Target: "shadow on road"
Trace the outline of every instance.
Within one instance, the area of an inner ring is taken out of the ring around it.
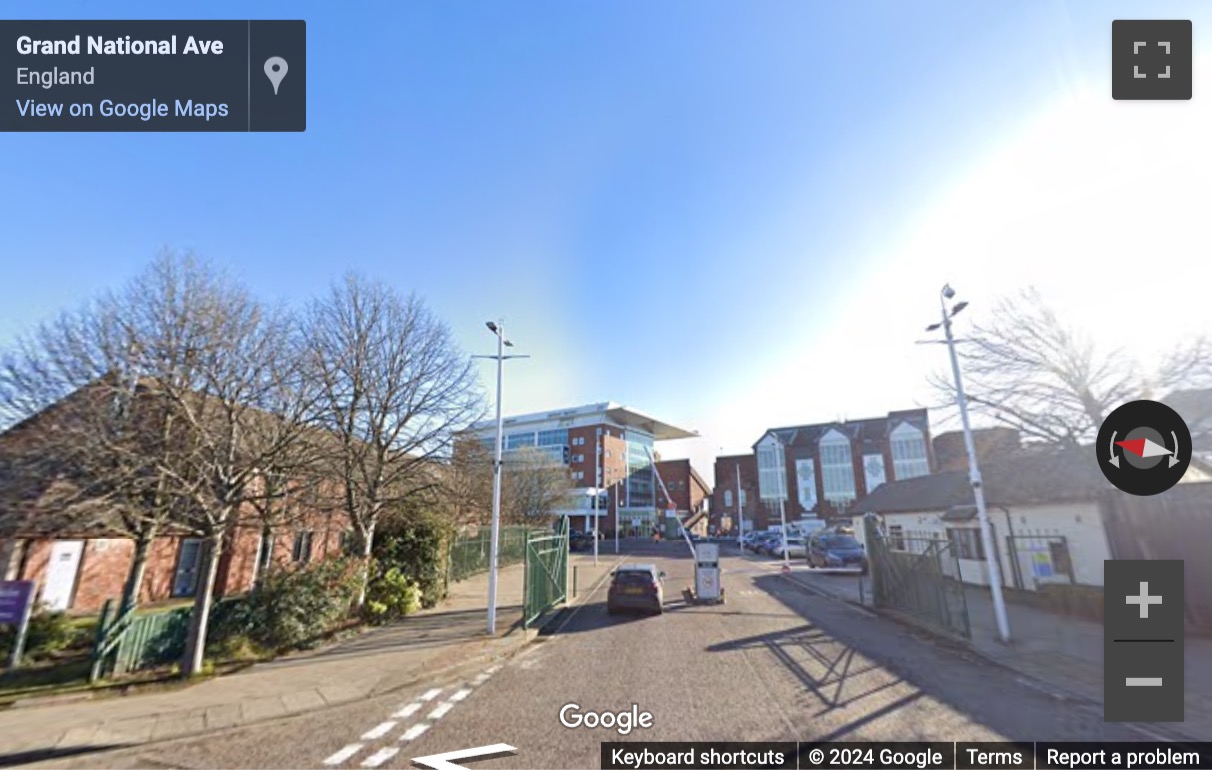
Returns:
[[[108,744],[106,745],[95,745],[68,747],[47,748],[7,754],[0,754],[0,767],[9,767],[107,751],[129,747],[134,744]]]
[[[811,625],[804,626],[739,639],[708,647],[707,652],[725,652],[757,648],[766,650],[802,683],[817,699],[823,707],[812,716],[820,716],[834,709],[844,707],[903,683],[900,678],[863,690],[856,677],[881,669],[877,665],[855,666],[856,649],[840,644],[832,637]],[[823,673],[814,673],[804,663],[809,661],[815,663],[813,667]]]

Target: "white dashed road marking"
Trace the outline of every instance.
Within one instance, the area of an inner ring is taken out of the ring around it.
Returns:
[[[414,740],[428,730],[430,726],[429,723],[419,723],[408,728],[401,737],[401,741],[409,741]]]
[[[418,714],[426,703],[434,703],[447,688],[438,687],[429,689],[410,702],[403,704],[389,719],[371,728],[361,735],[361,742],[348,744],[324,760],[324,765],[331,767],[344,766],[365,749],[374,749],[366,744],[385,738],[407,720]],[[436,721],[448,714],[456,705],[470,697],[477,686],[481,685],[503,667],[499,664],[482,671],[472,680],[458,687],[445,701],[435,704],[427,715],[408,726],[399,737],[398,742],[406,742],[415,740],[428,731]],[[359,765],[366,768],[377,768],[395,757],[402,750],[397,746],[385,746],[366,757]]]
[[[379,766],[393,757],[399,752],[399,748],[393,747],[387,747],[380,750],[361,763],[362,767],[374,768]]]
[[[382,737],[391,731],[398,723],[394,721],[387,721],[378,725],[365,733],[361,736],[361,740],[366,741],[376,740]]]
[[[349,744],[323,761],[325,765],[334,766],[342,764],[362,749],[362,744]]]

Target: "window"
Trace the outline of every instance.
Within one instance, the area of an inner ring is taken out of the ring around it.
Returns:
[[[985,556],[983,546],[978,530],[974,528],[947,528],[947,536],[958,558],[974,560],[984,560]]]
[[[739,493],[740,504],[743,509],[747,504],[746,494],[746,490],[741,489]]]
[[[311,559],[313,532],[310,530],[304,530],[296,533],[292,548],[292,561],[299,564],[307,564]]]
[[[824,495],[827,500],[835,503],[852,501],[855,497],[855,477],[850,440],[836,430],[831,430],[821,439],[819,444]]]
[[[733,505],[733,497],[732,490],[725,489],[723,498],[724,502],[724,505],[730,507]]]
[[[579,463],[584,463],[584,454],[578,454],[573,456],[573,461]]]
[[[887,537],[890,549],[901,551],[906,551],[906,546],[903,525],[889,525],[887,532]]]
[[[543,447],[552,446],[562,446],[568,444],[568,432],[565,428],[558,430],[549,430],[539,431],[537,435],[537,446]]]
[[[759,487],[763,499],[782,499],[786,497],[786,470],[784,464],[784,454],[781,447],[776,440],[764,440],[758,448],[757,455],[759,474]]]
[[[510,434],[505,437],[505,450],[514,450],[526,447],[531,447],[536,446],[536,434],[532,432],[527,432],[523,433],[516,433]]]
[[[867,454],[863,458],[864,467],[865,487],[868,494],[886,482],[885,465],[883,456],[879,454]]]
[[[929,463],[924,434],[920,429],[908,423],[903,423],[893,430],[890,437],[895,479],[903,479],[929,475]]]
[[[802,508],[806,511],[814,511],[817,505],[817,492],[814,459],[798,459],[795,461],[796,471],[798,500]]]
[[[194,538],[188,538],[180,541],[177,566],[175,571],[171,594],[176,597],[192,596],[197,592],[203,548],[203,540]]]

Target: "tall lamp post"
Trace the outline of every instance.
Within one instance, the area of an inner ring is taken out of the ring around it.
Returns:
[[[955,290],[947,283],[940,292],[941,321],[927,327],[927,331],[944,330],[955,384],[970,472],[970,480],[974,494],[999,636],[1003,643],[1009,643],[1011,639],[1007,613],[1002,588],[1002,579],[997,559],[991,525],[988,516],[981,477],[954,338],[952,330],[952,318],[969,305],[966,301],[957,302],[950,310],[946,303],[955,297]]]
[[[743,555],[744,547],[743,543],[744,531],[743,508],[741,500],[741,485],[740,460],[738,456],[735,466],[736,500],[737,508],[737,541],[738,549]]]
[[[494,460],[493,500],[492,507],[487,624],[487,633],[495,636],[498,582],[499,545],[503,440],[502,394],[503,372],[503,364],[505,360],[530,357],[525,355],[504,355],[504,348],[514,346],[505,336],[503,319],[496,322],[488,321],[486,327],[497,337],[497,354],[493,356],[473,356],[473,358],[491,359],[497,361],[496,404],[496,426]]]

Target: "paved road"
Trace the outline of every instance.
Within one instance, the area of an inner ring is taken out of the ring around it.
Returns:
[[[58,767],[299,768],[409,767],[415,757],[499,742],[517,747],[517,754],[478,761],[474,768],[598,768],[600,742],[608,740],[1145,740],[1151,738],[1128,727],[1104,723],[1097,709],[1061,702],[1025,684],[1013,673],[846,604],[808,592],[779,575],[772,562],[726,557],[728,603],[717,607],[687,606],[672,594],[691,583],[693,567],[679,542],[646,546],[668,575],[669,605],[663,617],[608,618],[599,595],[567,619],[560,630],[497,669],[361,703],[199,740],[183,740],[126,754],[96,755],[52,762]],[[635,705],[653,715],[654,726],[621,737],[607,730],[569,729],[559,725],[559,709],[570,702],[592,711],[621,711]]]

